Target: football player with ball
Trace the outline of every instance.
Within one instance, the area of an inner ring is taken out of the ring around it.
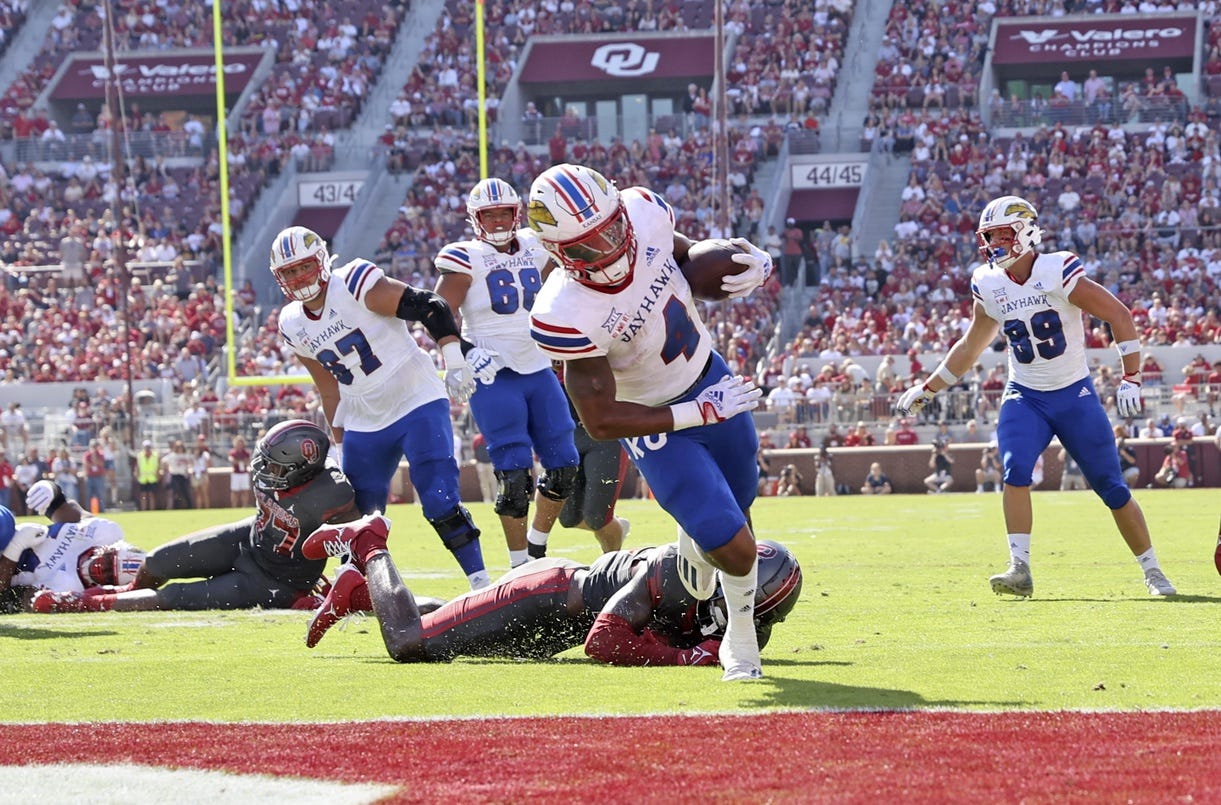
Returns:
[[[757,492],[757,435],[752,418],[740,415],[757,408],[762,392],[750,381],[731,375],[723,358],[717,354],[694,301],[692,286],[684,273],[694,243],[676,231],[674,211],[661,196],[641,186],[620,190],[602,174],[582,165],[558,164],[543,172],[531,185],[526,212],[528,223],[563,271],[553,271],[536,298],[531,315],[532,337],[547,357],[565,362],[565,385],[587,431],[597,440],[620,439],[661,506],[679,523],[679,573],[696,599],[711,597],[719,568],[730,620],[718,653],[726,680],[756,679],[763,676],[752,618],[757,575],[756,543],[747,516]],[[712,270],[700,260],[700,287],[731,298],[747,296],[767,280],[773,268],[769,255],[744,240],[734,240],[738,250]],[[710,274],[722,280],[718,284],[703,282]]]

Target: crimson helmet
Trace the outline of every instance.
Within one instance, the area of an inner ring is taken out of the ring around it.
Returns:
[[[265,490],[281,490],[296,487],[312,479],[323,471],[330,444],[329,438],[319,427],[305,420],[289,420],[273,427],[258,441],[251,461],[252,479],[259,488]]]
[[[758,569],[754,618],[759,647],[763,648],[769,640],[772,626],[784,620],[797,603],[802,587],[802,571],[794,555],[780,543],[770,540],[757,541]],[[725,601],[720,585],[711,598],[698,604],[697,615],[703,634],[708,637],[723,635],[726,627]]]

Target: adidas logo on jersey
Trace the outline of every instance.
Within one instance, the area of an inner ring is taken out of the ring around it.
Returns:
[[[1093,396],[1088,388],[1083,387],[1079,392],[1078,397],[1079,398]]]

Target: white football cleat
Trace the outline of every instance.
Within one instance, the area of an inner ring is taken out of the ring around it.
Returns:
[[[683,585],[696,600],[701,601],[711,598],[716,588],[716,571],[704,553],[685,530],[679,527],[677,544],[678,548],[678,571]]]
[[[739,681],[761,679],[763,675],[757,640],[731,640],[727,635],[721,644],[718,656],[719,661],[724,670],[722,681]]]

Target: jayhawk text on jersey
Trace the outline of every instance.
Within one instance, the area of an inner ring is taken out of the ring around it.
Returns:
[[[531,316],[531,336],[549,358],[566,361],[606,355],[615,375],[618,399],[653,406],[664,404],[690,388],[699,378],[711,354],[711,339],[699,315],[689,286],[673,256],[674,220],[672,209],[660,196],[643,188],[628,188],[620,194],[637,242],[632,278],[622,286],[601,290],[585,286],[560,271],[554,271],[537,298]]]
[[[1030,277],[1023,283],[1014,282],[1005,270],[986,263],[977,267],[972,274],[971,290],[976,301],[981,304],[989,317],[999,322],[1008,343],[1008,370],[1010,380],[1034,390],[1053,390],[1065,387],[1089,375],[1081,310],[1067,299],[1085,273],[1080,259],[1070,251],[1036,255]]]
[[[11,582],[13,586],[43,587],[61,592],[80,592],[85,589],[78,571],[78,563],[81,555],[94,547],[108,547],[123,540],[123,532],[119,525],[108,519],[96,517],[87,517],[77,523],[60,523],[51,525],[46,539],[31,551],[24,553]],[[37,560],[36,564],[28,558],[31,554]]]
[[[296,354],[319,361],[338,381],[341,403],[334,426],[367,433],[385,428],[419,406],[447,396],[432,360],[415,342],[405,321],[371,312],[365,305],[365,296],[383,275],[382,269],[364,260],[355,260],[332,272],[326,287],[324,306],[316,315],[298,301],[288,302],[281,311],[279,325],[281,337]]]
[[[550,257],[531,229],[519,229],[516,234],[516,248],[510,253],[500,252],[492,245],[477,239],[451,243],[441,249],[435,261],[436,268],[443,273],[465,274],[472,280],[461,307],[463,337],[480,347],[492,348],[500,354],[507,367],[521,374],[529,374],[549,367],[550,362],[535,346],[529,335],[528,317],[542,286],[542,271]]]

